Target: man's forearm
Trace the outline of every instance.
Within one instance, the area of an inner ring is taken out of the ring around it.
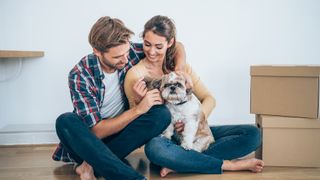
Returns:
[[[128,110],[124,112],[120,115],[114,118],[108,119],[104,119],[91,128],[91,130],[97,137],[101,139],[109,136],[119,132],[120,131],[125,128],[128,124],[134,120],[142,114],[136,107],[133,108]]]

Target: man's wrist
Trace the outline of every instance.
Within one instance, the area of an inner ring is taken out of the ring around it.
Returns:
[[[142,98],[140,98],[136,96],[134,100],[135,103],[138,104],[141,102]]]
[[[143,114],[143,112],[137,107],[139,106],[136,106],[131,109],[134,116],[139,116]]]

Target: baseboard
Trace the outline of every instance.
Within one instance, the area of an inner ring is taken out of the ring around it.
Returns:
[[[59,140],[56,134],[55,129],[53,124],[10,124],[0,129],[0,145],[22,145],[43,144],[55,144],[59,142]]]

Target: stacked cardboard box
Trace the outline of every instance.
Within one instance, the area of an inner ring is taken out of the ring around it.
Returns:
[[[310,167],[320,167],[320,127],[319,104],[320,66],[251,66],[251,93],[250,108],[251,113],[256,114],[256,121],[257,125],[262,131],[262,139],[263,143],[262,148],[258,151],[257,156],[263,159],[266,165],[273,166],[287,166]]]

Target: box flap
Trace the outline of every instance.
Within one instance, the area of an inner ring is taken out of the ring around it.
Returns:
[[[320,66],[318,65],[309,65],[311,66],[304,65],[306,66],[298,65],[300,66],[292,65],[255,65],[250,67],[250,75],[253,76],[289,76],[308,77],[319,77],[320,75]]]
[[[256,115],[256,120],[259,125],[263,127],[261,128],[305,128],[316,129],[320,129],[320,119],[299,118],[295,118],[278,116],[260,115]]]
[[[252,76],[250,83],[250,113],[257,114],[269,115],[278,116],[300,117],[309,118],[320,118],[319,113],[319,77],[306,77],[270,76]]]

